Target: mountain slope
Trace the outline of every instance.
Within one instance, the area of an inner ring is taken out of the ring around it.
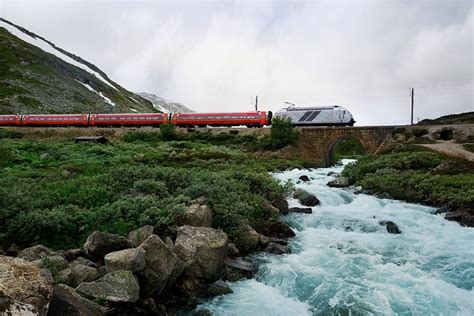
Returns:
[[[127,90],[109,79],[105,73],[89,62],[56,46],[47,40],[27,30],[4,19],[0,18],[0,114],[31,113],[84,113],[159,112],[149,101]]]
[[[157,110],[165,112],[172,112],[189,113],[194,112],[194,111],[190,109],[183,105],[183,104],[167,100],[153,94],[142,92],[137,93],[137,94],[146,99],[150,101]]]
[[[466,113],[453,114],[442,116],[435,119],[425,119],[419,122],[418,125],[433,125],[454,124],[469,124],[474,123],[474,112],[464,112]]]

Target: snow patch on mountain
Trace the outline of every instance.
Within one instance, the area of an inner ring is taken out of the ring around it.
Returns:
[[[190,113],[195,111],[188,108],[182,104],[180,103],[171,101],[155,95],[150,93],[142,92],[138,92],[140,93],[135,93],[146,99],[150,101],[157,110],[165,112]]]
[[[112,83],[105,79],[102,75],[95,71],[89,68],[88,66],[81,63],[64,54],[58,50],[49,43],[42,39],[33,36],[24,32],[20,29],[0,19],[0,27],[2,27],[9,31],[13,35],[28,43],[35,46],[48,53],[52,54],[66,62],[82,69],[88,72],[112,88],[118,90]]]
[[[105,96],[102,92],[94,90],[90,85],[83,83],[80,81],[76,79],[75,81],[76,81],[85,87],[89,90],[95,93],[101,97],[104,101],[106,103],[115,107],[116,105],[112,100]]]

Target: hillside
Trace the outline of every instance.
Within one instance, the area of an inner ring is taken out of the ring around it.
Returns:
[[[108,78],[106,74],[97,67],[81,58],[62,49],[42,37],[35,34],[0,17],[0,114],[31,113],[80,113],[93,112],[97,113],[140,112],[159,112],[149,101],[127,90]]]
[[[434,119],[424,119],[417,124],[421,125],[433,125],[454,124],[469,124],[474,123],[474,112],[464,112],[466,113],[453,114],[442,116],[438,118]]]
[[[195,112],[182,104],[168,100],[165,99],[160,97],[153,94],[142,92],[138,92],[140,93],[136,93],[145,99],[149,100],[157,110],[167,112],[175,112],[186,113]]]

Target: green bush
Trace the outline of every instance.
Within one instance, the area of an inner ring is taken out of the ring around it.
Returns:
[[[172,124],[167,123],[165,124],[160,125],[161,138],[166,141],[175,140],[178,138],[177,135],[175,126]]]
[[[156,142],[161,140],[161,137],[160,133],[156,132],[148,132],[134,131],[130,131],[125,134],[122,138],[123,141],[128,142],[134,142],[138,141],[145,142]]]
[[[0,139],[8,138],[9,139],[18,139],[23,137],[24,135],[25,134],[19,131],[11,130],[0,128]]]
[[[294,144],[297,142],[299,134],[292,124],[290,119],[276,117],[272,119],[270,135],[262,138],[261,143],[262,148],[267,149],[280,149],[288,145]]]

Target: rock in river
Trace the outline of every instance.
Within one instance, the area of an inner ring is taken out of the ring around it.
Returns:
[[[397,225],[397,224],[392,221],[380,221],[379,224],[385,226],[388,232],[388,233],[395,234],[401,234],[401,231]]]
[[[315,206],[319,204],[320,202],[315,195],[312,194],[300,188],[299,188],[297,189],[296,189],[293,195],[294,198],[298,199],[301,204],[305,206]]]

